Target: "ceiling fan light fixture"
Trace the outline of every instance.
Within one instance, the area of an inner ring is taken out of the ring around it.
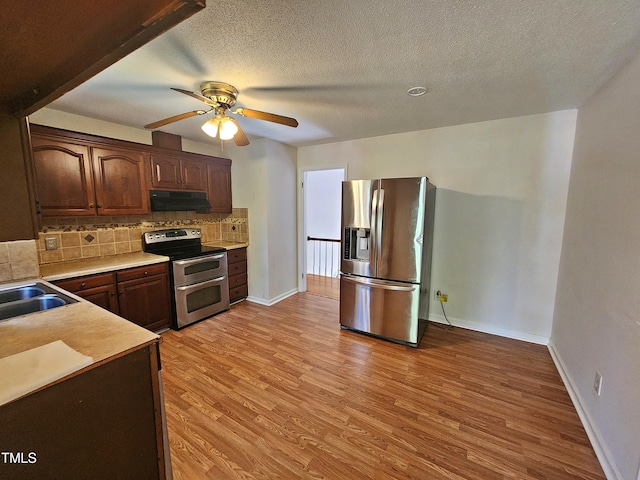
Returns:
[[[219,120],[215,118],[212,118],[205,122],[201,127],[202,130],[208,135],[215,138],[217,134]]]
[[[220,138],[223,140],[228,140],[233,139],[235,135],[238,131],[237,125],[228,117],[224,117],[221,121],[220,134]]]
[[[233,139],[238,130],[237,126],[229,117],[223,116],[217,116],[210,119],[202,125],[201,129],[208,135],[215,138],[219,134],[220,140],[229,140]]]

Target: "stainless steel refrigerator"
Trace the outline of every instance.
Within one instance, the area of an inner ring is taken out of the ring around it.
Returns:
[[[410,346],[417,347],[426,328],[428,315],[430,280],[436,188],[424,177],[346,181],[342,185],[342,218],[340,300],[340,327],[365,333]]]

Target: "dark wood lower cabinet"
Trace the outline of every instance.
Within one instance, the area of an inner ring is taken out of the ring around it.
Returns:
[[[5,461],[0,469],[0,479],[41,479],[48,478],[71,479],[162,479],[170,477],[170,464],[166,462],[163,444],[163,410],[158,358],[158,344],[154,343],[20,399],[0,407],[2,450],[17,455],[14,462]]]
[[[81,277],[53,282],[54,284],[87,300],[105,309],[117,314],[119,313],[115,273],[107,273]]]
[[[228,271],[230,298],[230,302],[234,303],[244,299],[248,296],[247,267],[247,248],[238,248],[227,251]]]
[[[121,316],[141,326],[153,331],[171,327],[171,305],[167,264],[159,264],[146,267],[141,267],[117,272],[118,301]]]
[[[159,331],[170,327],[172,319],[171,298],[167,263],[152,265],[121,270],[114,272],[86,276],[51,282],[56,285],[151,331]]]

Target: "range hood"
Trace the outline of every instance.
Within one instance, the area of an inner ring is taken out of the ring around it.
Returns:
[[[198,213],[209,213],[210,209],[210,204],[206,198],[206,192],[186,192],[172,191],[150,190],[150,197],[151,211],[195,211]]]

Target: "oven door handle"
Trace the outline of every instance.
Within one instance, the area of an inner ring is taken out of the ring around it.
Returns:
[[[208,256],[203,256],[197,257],[193,259],[183,260],[177,260],[172,263],[181,266],[187,266],[202,262],[204,260],[218,260],[224,258],[226,252],[224,253]]]
[[[176,287],[177,291],[184,292],[195,289],[206,287],[213,284],[218,284],[223,281],[227,277],[222,276],[213,279],[204,281],[189,285]]]

